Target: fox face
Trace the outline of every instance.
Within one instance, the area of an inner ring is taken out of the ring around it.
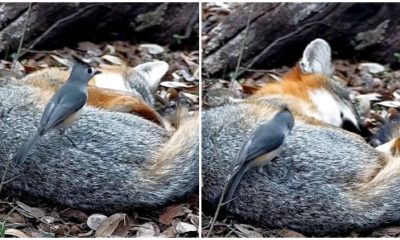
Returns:
[[[269,84],[261,89],[255,94],[258,96],[264,96],[279,95],[283,100],[287,97],[294,97],[299,100],[296,103],[296,110],[301,113],[324,122],[362,135],[366,137],[369,136],[369,131],[364,128],[362,124],[359,116],[349,96],[349,93],[345,86],[340,81],[333,78],[333,73],[334,69],[331,62],[331,50],[329,44],[324,40],[320,39],[316,39],[309,44],[304,51],[301,59],[298,64],[283,76],[282,80]]]
[[[363,125],[359,116],[349,96],[349,92],[344,85],[338,80],[333,79],[332,75],[334,70],[331,61],[331,50],[329,45],[324,39],[316,39],[308,45],[304,51],[303,56],[299,63],[299,67],[302,75],[307,75],[312,77],[316,75],[323,75],[318,79],[322,82],[319,88],[310,88],[308,93],[314,106],[316,106],[317,118],[330,124],[341,127],[346,130],[358,133],[364,136],[368,136],[369,132]]]

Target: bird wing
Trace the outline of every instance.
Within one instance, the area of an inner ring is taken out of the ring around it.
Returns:
[[[87,100],[87,96],[84,92],[78,91],[74,91],[70,89],[66,89],[62,94],[57,94],[51,99],[46,107],[39,125],[40,128],[46,131],[56,126],[76,112],[83,107]]]
[[[285,134],[283,129],[275,125],[277,124],[270,121],[265,123],[264,123],[257,128],[252,135],[248,140],[243,146],[239,152],[236,162],[236,166],[239,166],[245,163],[274,150],[280,147],[284,142],[285,138]]]

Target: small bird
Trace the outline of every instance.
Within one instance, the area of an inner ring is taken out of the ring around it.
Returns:
[[[261,124],[242,147],[237,155],[232,174],[230,176],[225,191],[222,202],[225,203],[227,208],[236,190],[241,179],[246,172],[252,168],[258,167],[258,172],[263,172],[263,166],[269,161],[275,158],[282,152],[285,141],[287,137],[290,133],[294,125],[294,118],[291,112],[286,108],[284,108],[271,119]]]
[[[65,83],[54,95],[48,102],[42,115],[41,119],[37,128],[37,132],[26,141],[12,159],[18,164],[22,164],[27,157],[30,150],[40,139],[40,138],[53,129],[59,129],[61,134],[66,136],[71,141],[65,134],[66,129],[72,125],[75,120],[79,117],[79,113],[85,104],[88,97],[87,88],[89,80],[95,75],[102,72],[93,70],[90,65],[76,58],[75,57],[72,69],[69,77]]]

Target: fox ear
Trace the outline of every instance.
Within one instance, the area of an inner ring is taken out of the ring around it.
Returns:
[[[137,65],[134,69],[148,84],[152,92],[156,91],[161,80],[161,79],[165,74],[168,70],[169,66],[166,62],[162,61],[153,61],[155,62],[150,62]]]
[[[304,51],[302,59],[300,61],[300,67],[303,73],[318,73],[327,75],[331,75],[333,71],[331,60],[331,50],[329,44],[325,40],[321,39],[316,39],[309,43]]]

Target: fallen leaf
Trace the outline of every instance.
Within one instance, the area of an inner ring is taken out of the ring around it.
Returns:
[[[92,235],[94,231],[95,230],[90,230],[89,232],[83,233],[78,234],[78,237],[88,237]]]
[[[89,228],[93,230],[97,230],[99,227],[104,221],[108,219],[108,217],[104,215],[98,214],[94,214],[90,216],[89,216],[87,220],[87,224]]]
[[[287,229],[281,229],[283,230],[278,230],[277,232],[280,237],[289,238],[304,238],[306,237],[302,234],[295,231],[294,231]]]
[[[384,102],[380,102],[376,103],[376,104],[387,107],[400,108],[400,101],[382,101]]]
[[[15,229],[6,229],[5,231],[5,235],[12,236],[20,238],[28,238],[28,236],[26,234],[19,230]]]
[[[31,207],[26,204],[19,201],[16,201],[16,204],[21,208],[17,208],[17,211],[21,213],[23,215],[27,217],[40,219],[41,217],[45,216],[45,212],[42,209],[38,208]]]
[[[103,59],[113,64],[118,65],[126,66],[128,64],[120,58],[112,55],[105,55],[101,57]]]
[[[68,209],[65,211],[61,212],[61,216],[71,219],[76,220],[79,222],[84,223],[82,222],[87,222],[88,218],[88,215],[86,213],[76,210],[72,209]],[[102,215],[103,216],[106,218],[107,218],[106,216]]]
[[[247,230],[249,229],[245,228],[249,226],[242,224],[234,224],[234,227],[240,232],[245,236],[243,237],[252,238],[263,238],[262,234],[253,230]]]
[[[65,66],[69,67],[71,63],[68,59],[62,58],[58,56],[54,55],[50,55],[51,59],[52,58],[59,63],[64,66]]]
[[[172,226],[163,231],[160,235],[160,237],[167,238],[171,238],[176,237],[177,232],[176,231],[174,227]]]
[[[184,209],[184,204],[174,206],[168,207],[167,206],[166,211],[162,214],[161,214],[159,218],[159,222],[165,225],[169,225],[171,224],[173,219],[179,216],[181,216],[185,215]]]
[[[362,63],[360,64],[359,65],[359,69],[367,69],[367,71],[373,74],[379,73],[385,71],[385,67],[380,64],[376,63]]]
[[[177,232],[177,233],[181,234],[189,232],[196,232],[198,230],[197,227],[191,224],[183,222],[179,222],[175,227],[175,229]]]
[[[153,55],[163,53],[165,51],[164,48],[156,44],[141,44],[139,47],[139,49],[143,49],[147,50],[148,53]]]
[[[190,85],[189,85],[185,83],[174,81],[163,81],[159,84],[164,87],[175,88],[190,88],[194,86]]]
[[[147,223],[145,223],[140,226],[139,227],[136,233],[136,237],[152,237],[156,236],[156,230],[153,224],[149,222]]]
[[[130,222],[129,217],[125,214],[123,215],[125,215],[123,220],[119,222],[118,226],[112,234],[112,236],[122,237],[126,237],[128,235],[130,228]]]
[[[107,237],[111,236],[118,226],[120,222],[124,220],[126,216],[126,214],[122,214],[116,213],[118,214],[114,214],[111,216],[100,225],[96,231],[95,236],[98,237]]]

